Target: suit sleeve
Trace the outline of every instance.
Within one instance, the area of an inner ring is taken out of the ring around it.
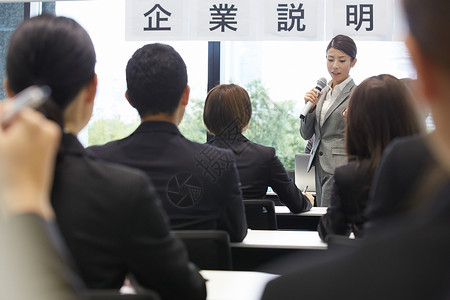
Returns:
[[[67,266],[63,258],[57,250],[52,241],[46,227],[46,223],[38,216],[34,214],[24,214],[15,216],[8,220],[8,224],[0,224],[0,234],[1,238],[0,249],[0,277],[2,284],[2,289],[0,293],[2,299],[44,299],[49,300],[68,299],[80,299],[78,290],[74,281],[75,276]]]
[[[312,206],[311,202],[301,192],[297,187],[292,179],[288,175],[283,165],[276,155],[275,153],[275,149],[271,148],[272,152],[270,162],[270,179],[269,184],[278,196],[280,201],[289,208],[291,212],[298,213],[310,210]]]
[[[348,223],[344,211],[345,210],[339,190],[339,187],[335,180],[333,187],[331,195],[330,204],[327,210],[327,213],[321,217],[318,226],[318,231],[319,235],[322,240],[326,241],[328,235],[333,234],[349,236],[351,231],[351,227]]]
[[[124,254],[129,266],[137,281],[144,287],[154,290],[164,299],[181,299],[194,300],[206,298],[206,289],[205,282],[195,266],[189,262],[187,252],[182,242],[169,231],[168,220],[161,208],[154,189],[147,181],[143,180],[134,191],[134,196],[135,205],[125,224],[129,224],[124,232],[125,247]]]
[[[236,166],[235,158],[231,152],[227,151],[227,159],[231,162],[231,167],[224,177],[221,186],[223,188],[222,193],[225,197],[224,199],[225,205],[220,220],[219,229],[227,231],[229,234],[231,242],[239,242],[243,240],[247,234],[247,228],[248,228],[242,196],[242,193],[240,187],[241,186],[238,172]]]
[[[314,110],[313,112],[309,113],[305,116],[305,118],[300,120],[300,133],[301,137],[305,140],[308,140],[312,138],[315,132],[315,125],[317,121],[316,118],[316,111]]]

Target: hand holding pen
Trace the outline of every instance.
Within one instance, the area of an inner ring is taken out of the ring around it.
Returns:
[[[12,99],[4,100],[11,102],[9,109],[4,112],[1,118],[1,124],[2,128],[6,128],[10,124],[14,118],[23,108],[28,107],[36,109],[44,103],[50,96],[51,90],[48,86],[30,86],[19,93]]]
[[[303,190],[302,192],[308,199],[311,203],[313,206],[314,204],[314,200],[315,202],[314,196],[310,193],[307,192],[308,188],[308,185],[306,185]]]

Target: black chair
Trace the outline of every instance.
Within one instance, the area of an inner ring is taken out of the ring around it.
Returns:
[[[184,242],[188,252],[190,261],[194,263],[198,268],[206,270],[232,270],[232,263],[230,243],[230,239],[228,234],[226,231],[218,230],[176,230],[172,232]]]
[[[89,290],[83,293],[83,299],[90,300],[162,300],[157,293],[149,290],[147,290],[144,292],[140,291],[140,294],[122,294],[117,290],[101,289],[96,290]]]
[[[252,229],[261,230],[277,230],[277,221],[275,211],[275,206],[273,200],[263,199],[253,199],[251,200],[243,200],[244,204],[248,226],[248,228]]]

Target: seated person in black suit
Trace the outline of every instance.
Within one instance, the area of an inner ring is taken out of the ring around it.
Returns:
[[[235,160],[231,151],[188,141],[177,128],[183,117],[185,108],[189,101],[189,90],[186,66],[180,55],[171,46],[160,44],[149,44],[136,51],[128,63],[126,71],[127,81],[127,89],[126,96],[130,104],[138,111],[142,121],[139,127],[129,137],[100,146],[90,147],[90,151],[105,160],[144,170],[150,177],[162,201],[163,206],[170,220],[171,230],[193,229],[215,229],[228,231],[231,241],[242,241],[247,234],[247,225]]]
[[[66,266],[66,262],[57,250],[53,241],[55,237],[49,229],[54,216],[49,197],[55,159],[61,136],[58,126],[30,108],[24,108],[7,127],[0,126],[0,266],[0,299],[26,300],[31,299],[44,300],[77,299],[77,287],[70,271]],[[4,112],[12,108],[9,104],[3,101],[0,104],[0,120],[5,116]]]
[[[43,105],[42,110],[51,118],[58,121],[64,131],[55,168],[51,199],[59,227],[83,280],[89,289],[119,289],[123,284],[127,274],[132,273],[139,284],[155,291],[164,299],[206,299],[205,281],[188,259],[187,252],[182,242],[170,233],[166,217],[161,209],[157,195],[145,174],[135,170],[101,161],[87,153],[76,137],[79,132],[88,122],[92,113],[97,83],[95,70],[96,55],[91,39],[85,30],[72,19],[47,15],[42,15],[25,21],[17,28],[10,39],[6,63],[7,78],[5,83],[7,94],[11,97],[31,85],[48,85],[52,91],[51,99]]]
[[[315,200],[310,193],[302,194],[287,173],[283,165],[275,154],[275,148],[267,147],[249,141],[242,133],[249,127],[252,111],[251,101],[246,90],[238,85],[230,84],[223,84],[215,87],[208,93],[205,103],[203,117],[204,123],[207,129],[214,137],[209,141],[211,145],[232,150],[235,156],[242,186],[241,187],[244,199],[252,199],[265,198],[268,185],[276,192],[281,202],[287,206],[293,213],[297,213],[310,210]]]
[[[424,199],[428,204],[406,214],[392,218],[379,227],[376,233],[369,235],[362,239],[360,249],[339,254],[332,251],[315,259],[296,260],[290,259],[288,264],[299,266],[295,272],[281,277],[269,283],[262,299],[272,300],[298,299],[300,294],[304,299],[450,299],[450,293],[450,217],[450,98],[448,90],[450,83],[450,43],[450,17],[450,2],[446,0],[403,0],[410,31],[406,43],[417,71],[421,93],[430,106],[436,126],[435,132],[427,141],[430,153],[446,173],[444,183],[433,194],[425,195]]]
[[[353,231],[356,237],[363,237],[363,225],[367,219],[364,212],[368,199],[372,178],[384,149],[394,138],[418,134],[421,130],[418,113],[416,111],[407,87],[398,79],[390,75],[380,75],[371,77],[363,81],[354,91],[351,97],[346,115],[347,119],[346,130],[346,145],[349,163],[336,169],[334,177],[335,181],[332,192],[330,204],[325,215],[321,217],[318,227],[319,236],[324,240],[329,234],[348,235]]]

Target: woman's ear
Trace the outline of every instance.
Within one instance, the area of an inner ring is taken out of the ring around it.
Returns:
[[[97,90],[98,79],[97,78],[97,74],[94,74],[94,76],[91,80],[86,86],[87,90],[87,98],[86,98],[88,102],[93,102],[95,98]]]
[[[354,58],[354,59],[351,63],[351,67],[354,67],[355,63],[356,65],[357,59],[358,58]]]

